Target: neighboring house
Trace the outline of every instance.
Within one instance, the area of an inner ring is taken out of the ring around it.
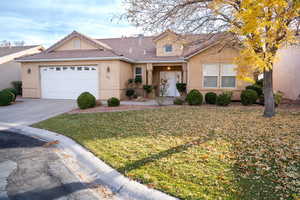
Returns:
[[[162,78],[168,79],[169,87],[167,92],[167,96],[178,96],[176,85],[177,82],[187,83],[188,90],[197,89],[204,93],[211,91],[219,93],[225,90],[230,90],[234,92],[234,98],[237,99],[247,83],[237,79],[235,69],[234,58],[239,55],[239,49],[221,45],[222,38],[220,34],[209,39],[204,34],[188,35],[182,37],[171,31],[168,30],[157,36],[146,37],[142,36],[134,37],[127,37],[104,39],[93,39],[86,36],[75,31],[58,42],[45,51],[35,55],[23,57],[17,60],[22,63],[23,96],[33,98],[76,99],[81,92],[88,91],[95,95],[97,99],[106,99],[113,97],[124,99],[128,81],[129,78],[142,77],[142,84],[158,86],[155,94],[159,96],[159,85]],[[199,42],[200,40],[206,38],[206,41]]]
[[[278,53],[278,60],[274,66],[273,71],[273,76],[274,90],[276,91],[280,91],[284,93],[284,98],[285,98],[293,100],[299,100],[300,98],[300,45],[294,45],[289,47],[281,49]]]
[[[44,48],[41,46],[36,45],[34,46],[16,46],[0,47],[0,90],[7,88],[12,87],[11,82],[14,81],[20,81],[21,79],[21,64],[15,61],[14,59],[22,56],[29,55],[41,52]]]

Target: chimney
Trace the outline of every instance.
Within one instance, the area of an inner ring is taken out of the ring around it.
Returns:
[[[130,46],[129,51],[130,55],[132,52],[132,48]]]
[[[144,50],[144,55],[146,55],[146,50]]]

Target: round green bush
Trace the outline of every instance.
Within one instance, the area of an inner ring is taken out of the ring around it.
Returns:
[[[256,91],[251,89],[246,89],[248,90],[243,90],[241,93],[240,99],[241,97],[241,103],[244,105],[250,105],[254,104],[257,100],[258,99],[258,95]]]
[[[126,96],[130,98],[132,98],[135,93],[135,90],[131,88],[130,88],[126,90]]]
[[[8,91],[14,94],[14,98],[13,101],[15,101],[18,94],[17,90],[13,88],[7,88],[3,90]]]
[[[256,84],[252,85],[248,86],[247,85],[246,90],[249,89],[251,89],[257,92],[257,95],[260,96],[263,94],[263,90],[261,86]]]
[[[205,94],[205,102],[208,104],[216,104],[217,96],[217,94],[213,92],[209,92]]]
[[[109,107],[115,107],[120,105],[120,100],[117,98],[113,97],[107,100],[107,102]]]
[[[77,99],[77,103],[79,108],[81,109],[85,109],[95,107],[96,105],[96,99],[91,93],[87,92],[83,92]]]
[[[8,90],[4,90],[0,92],[0,106],[5,106],[10,105],[12,101],[13,101],[15,97],[14,97],[15,95],[9,91]]]
[[[230,104],[231,102],[231,95],[227,93],[223,93],[221,94],[217,97],[216,104],[220,106],[226,106]]]
[[[184,100],[180,98],[175,98],[173,102],[175,105],[183,105],[184,104]]]
[[[187,94],[186,101],[187,101],[189,105],[201,105],[203,102],[203,96],[198,90],[194,89],[192,90]]]

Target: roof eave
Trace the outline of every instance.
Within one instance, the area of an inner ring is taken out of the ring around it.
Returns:
[[[188,62],[184,59],[180,59],[176,60],[140,60],[134,62],[136,63],[140,63],[138,64],[143,63],[184,63]]]
[[[125,57],[88,57],[86,58],[56,58],[48,59],[50,58],[42,59],[20,59],[15,61],[20,62],[49,62],[66,61],[87,61],[104,60],[120,60],[128,62],[133,62],[135,61]]]
[[[50,62],[67,61],[87,61],[106,60],[119,60],[131,63],[171,63],[185,63],[186,61],[185,59],[167,60],[135,60],[125,57],[121,56],[123,57],[96,57],[78,58],[56,58],[48,59],[50,58],[44,59],[16,59],[17,62]]]

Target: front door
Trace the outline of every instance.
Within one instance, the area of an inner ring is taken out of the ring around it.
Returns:
[[[180,95],[176,87],[176,83],[179,82],[181,82],[181,72],[179,71],[161,71],[160,74],[160,79],[164,79],[167,80],[168,84],[168,86],[166,96],[175,97]]]

